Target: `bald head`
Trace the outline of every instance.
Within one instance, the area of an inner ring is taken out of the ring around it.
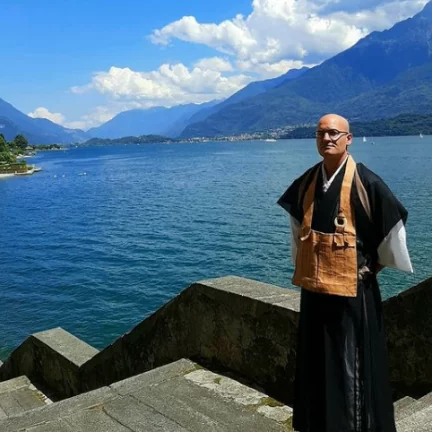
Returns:
[[[327,114],[320,118],[317,127],[317,147],[320,154],[324,158],[325,162],[333,161],[334,163],[338,163],[346,157],[348,149],[348,147],[352,142],[353,137],[351,133],[348,120],[341,116],[336,114]]]
[[[337,114],[327,114],[320,118],[318,125],[318,129],[336,129],[340,131],[350,132],[350,128],[349,123],[347,119]]]

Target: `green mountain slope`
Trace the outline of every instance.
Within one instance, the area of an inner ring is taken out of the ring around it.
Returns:
[[[326,112],[339,112],[362,120],[371,119],[403,113],[432,113],[430,89],[430,63],[432,59],[432,1],[417,15],[396,25],[385,31],[372,33],[347,50],[326,61],[297,78],[247,100],[239,104],[235,104],[223,109],[201,122],[189,126],[181,136],[204,136],[233,135],[316,121],[317,117]]]

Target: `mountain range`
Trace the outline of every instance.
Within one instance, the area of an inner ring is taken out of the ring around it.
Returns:
[[[204,119],[226,107],[262,93],[288,80],[294,79],[302,75],[309,68],[305,67],[300,69],[292,69],[285,74],[275,78],[262,81],[252,82],[230,97],[222,101],[216,100],[201,104],[191,104],[175,106],[171,108],[157,107],[146,109],[136,109],[123,112],[119,114],[109,121],[99,127],[90,129],[88,132],[91,136],[102,138],[117,138],[127,136],[137,136],[145,134],[153,134],[171,137],[177,137],[189,125]]]
[[[223,101],[211,101],[200,105],[196,104],[179,105],[171,108],[161,107],[138,109],[122,112],[106,123],[86,132],[76,129],[67,129],[48,120],[30,118],[0,98],[0,131],[10,140],[18,133],[22,133],[33,143],[60,143],[83,142],[93,137],[114,138],[152,134],[183,138],[223,136],[262,131],[317,122],[317,118],[327,112],[337,112],[353,121],[365,121],[393,117],[402,114],[432,114],[432,1],[415,16],[394,25],[391,29],[370,34],[345,51],[312,68],[294,69],[279,77],[263,81],[253,82]]]
[[[416,16],[396,24],[389,30],[371,33],[352,47],[304,73],[296,79],[286,81],[267,91],[222,109],[199,122],[190,125],[182,132],[182,137],[232,135],[278,128],[286,126],[315,122],[320,115],[327,112],[337,112],[354,121],[362,121],[394,116],[404,113],[424,114],[432,112],[432,1]]]
[[[276,78],[251,83],[227,99],[222,101],[216,100],[200,104],[190,104],[178,105],[170,108],[164,107],[155,107],[147,109],[135,109],[122,112],[117,115],[107,122],[98,127],[92,128],[86,132],[76,129],[68,129],[54,123],[49,120],[40,118],[30,118],[6,102],[0,99],[0,132],[9,140],[19,133],[25,135],[30,142],[40,144],[86,142],[92,138],[108,138],[112,139],[130,136],[155,135],[170,137],[177,137],[190,124],[205,118],[230,105],[264,92],[287,80],[294,79],[298,77],[308,69],[306,67],[299,69],[292,69],[285,74]]]
[[[188,119],[197,112],[211,107],[221,102],[216,100],[201,104],[190,104],[178,105],[170,108],[162,107],[156,107],[145,109],[135,109],[122,112],[117,115],[107,122],[98,127],[92,128],[87,131],[91,136],[101,138],[118,138],[128,136],[150,135],[151,134],[172,137],[178,136],[188,123]]]
[[[0,99],[0,132],[4,135],[7,140],[12,140],[18,134],[23,134],[31,143],[40,144],[52,144],[57,143],[61,144],[75,142],[83,142],[91,137],[80,129],[71,129],[65,128],[44,118],[32,118],[24,114],[2,99]]]

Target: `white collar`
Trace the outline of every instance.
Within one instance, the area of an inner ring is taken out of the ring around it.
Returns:
[[[329,180],[328,180],[326,172],[324,167],[324,163],[322,163],[321,168],[323,179],[323,191],[326,192],[330,186],[337,175],[345,164],[349,156],[348,154],[347,156],[340,166],[338,168],[336,171]]]

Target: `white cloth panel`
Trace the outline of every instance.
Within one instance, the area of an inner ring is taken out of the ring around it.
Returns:
[[[401,219],[383,240],[378,248],[378,261],[381,265],[407,272],[413,273],[413,269],[408,250],[406,240],[406,230],[403,222]]]

